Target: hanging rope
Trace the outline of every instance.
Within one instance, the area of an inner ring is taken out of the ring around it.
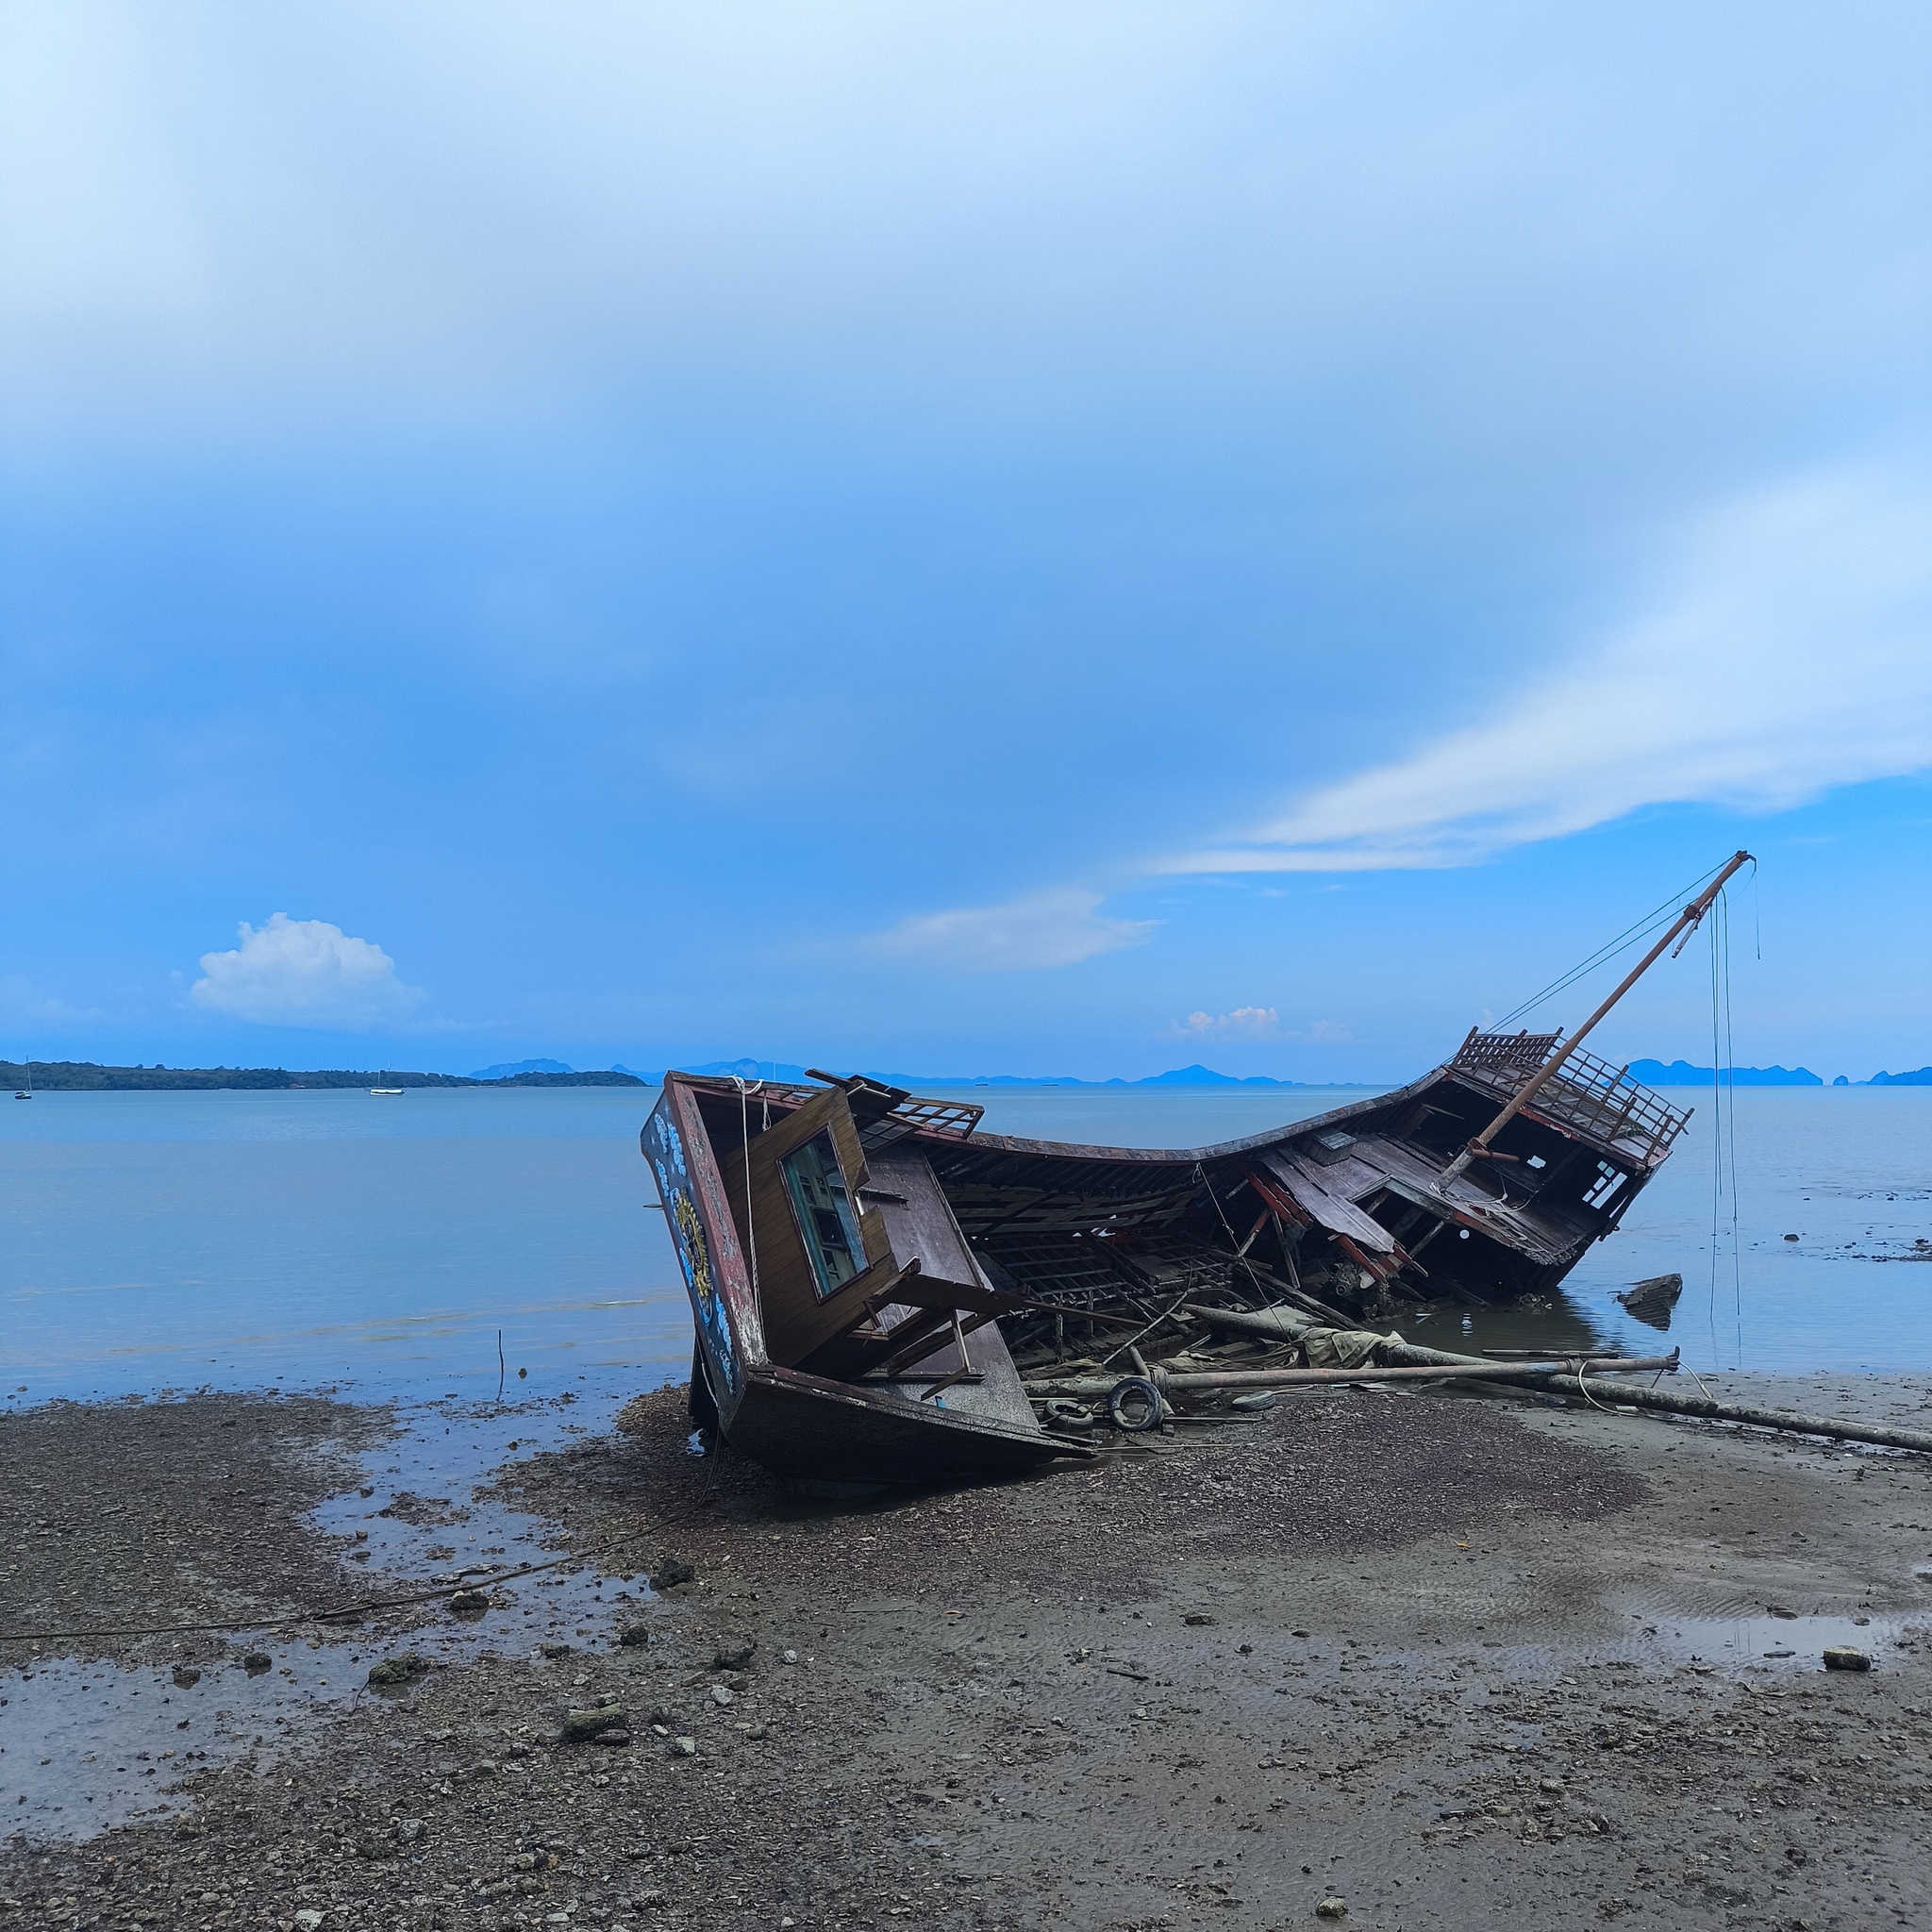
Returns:
[[[1721,895],[1717,908],[1719,919],[1726,1082],[1728,1090],[1725,1120],[1735,1330],[1739,1368],[1742,1368],[1741,1259],[1740,1217],[1736,1141],[1737,1090],[1731,977],[1731,942],[1727,896]]]
[[[1592,971],[1638,944],[1674,919],[1685,905],[1722,867],[1707,870],[1630,927],[1498,1020],[1490,1030],[1500,1031],[1568,988]]]
[[[1712,1180],[1710,1246],[1707,1291],[1707,1324],[1714,1364],[1718,1357],[1715,1309],[1718,1281],[1723,1265],[1723,1244],[1729,1237],[1733,1295],[1735,1366],[1742,1366],[1740,1210],[1737,1185],[1735,1060],[1727,894],[1720,893],[1709,923],[1713,1100],[1712,1114]]]

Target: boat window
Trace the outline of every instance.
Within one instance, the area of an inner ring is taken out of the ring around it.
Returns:
[[[1599,1160],[1596,1174],[1583,1196],[1584,1204],[1594,1208],[1602,1208],[1624,1184],[1627,1176],[1608,1163]]]
[[[864,1263],[854,1210],[829,1131],[823,1131],[789,1154],[779,1163],[788,1194],[811,1263],[820,1300],[825,1299],[862,1272]]]

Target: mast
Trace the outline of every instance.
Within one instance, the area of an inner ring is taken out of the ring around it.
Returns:
[[[1555,1074],[1602,1019],[1671,944],[1695,929],[1730,878],[1746,863],[1756,862],[1748,851],[1739,850],[1706,890],[1684,908],[1655,945],[1565,1043],[1560,1043],[1483,1132],[1472,1139],[1448,1165],[1442,1177],[1445,1183],[1459,1176],[1474,1159],[1486,1154],[1498,1132],[1524,1108]]]

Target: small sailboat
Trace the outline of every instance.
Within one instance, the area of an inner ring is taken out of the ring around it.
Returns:
[[[23,1063],[25,1084],[23,1088],[15,1091],[14,1099],[24,1101],[29,1101],[34,1097],[31,1080],[31,1061]]]

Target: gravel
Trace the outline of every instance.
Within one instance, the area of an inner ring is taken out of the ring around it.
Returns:
[[[1924,1858],[1932,1693],[1914,1565],[1928,1545],[1922,1464],[1655,1423],[1421,1394],[1288,1400],[1237,1440],[1145,1452],[1036,1480],[841,1507],[791,1502],[733,1457],[691,1457],[678,1392],[633,1403],[614,1438],[507,1472],[502,1491],[587,1542],[628,1535],[633,1591],[592,1630],[515,1627],[504,1607],[478,1627],[513,1646],[373,1693],[234,1764],[189,1766],[175,1782],[192,1815],[12,1849],[0,1875],[0,1923],[85,1927],[483,1932],[538,1924],[698,1932],[884,1925],[1146,1932],[1196,1921],[1241,1932],[1314,1923],[1324,1899],[1346,1900],[1347,1924],[1455,1932],[1473,1924],[1739,1926],[1928,1923],[1932,1885]],[[1751,1607],[1777,1604],[1795,1656],[1780,1663],[1699,1657]],[[1806,1618],[1861,1616],[1870,1672],[1826,1674]],[[635,1580],[675,1557],[691,1573],[640,1605]],[[374,1620],[354,1637],[364,1661],[406,1654]],[[574,1712],[606,1722],[581,1743],[565,1736]],[[214,1572],[247,1555],[205,1551]]]

